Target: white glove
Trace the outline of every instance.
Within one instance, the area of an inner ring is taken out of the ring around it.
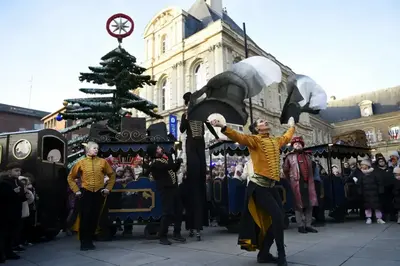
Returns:
[[[358,179],[355,177],[353,177],[354,182],[357,183]]]
[[[111,192],[107,189],[102,189],[101,193],[105,195],[107,195]]]
[[[82,195],[81,191],[79,191],[74,194],[78,197],[80,197]]]
[[[288,125],[291,127],[293,127],[295,124],[294,118],[292,117],[290,117],[288,121]]]
[[[15,188],[14,189],[15,194],[16,193],[20,193],[21,189],[19,186]]]

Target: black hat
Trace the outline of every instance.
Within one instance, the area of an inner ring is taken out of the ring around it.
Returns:
[[[383,160],[386,164],[386,160],[382,153],[377,153],[375,156],[376,163],[377,162],[379,162],[379,160]]]
[[[190,92],[185,93],[183,96],[185,106],[186,104],[187,106],[190,101],[190,100],[192,93]]]
[[[252,134],[257,135],[258,133],[256,129],[257,125],[257,122],[253,122],[249,127],[249,130]]]
[[[154,158],[156,155],[156,153],[158,145],[153,143],[152,144],[148,144],[147,149],[147,153],[150,157]]]
[[[17,168],[22,169],[22,165],[20,163],[16,162],[11,162],[7,164],[5,168],[5,170],[8,170],[6,171],[10,170],[15,169]]]

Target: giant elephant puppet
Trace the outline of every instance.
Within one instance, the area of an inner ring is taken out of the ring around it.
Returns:
[[[318,114],[320,110],[326,109],[327,105],[327,95],[325,91],[313,80],[309,77],[304,75],[299,75],[295,74],[288,77],[287,88],[288,96],[283,107],[280,119],[281,124],[287,124],[290,117],[293,117],[296,123],[299,123],[300,114],[304,112],[314,114]]]
[[[280,68],[277,64],[265,57],[259,56],[255,56],[243,60],[235,64],[228,70],[210,79],[206,85],[201,89],[191,94],[190,102],[188,108],[188,120],[207,121],[210,115],[215,114],[219,114],[223,116],[227,123],[242,125],[246,124],[248,119],[248,115],[245,108],[246,106],[244,100],[256,96],[265,88],[275,83],[281,83],[282,73]]]

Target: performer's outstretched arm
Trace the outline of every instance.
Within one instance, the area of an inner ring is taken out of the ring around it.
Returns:
[[[216,139],[219,139],[219,137],[215,130],[209,122],[205,122],[205,124],[209,130],[213,135]]]
[[[68,183],[71,189],[74,193],[76,193],[80,190],[78,186],[75,181],[77,175],[80,170],[80,161],[78,161],[73,167],[70,171],[70,172],[67,178]]]
[[[155,159],[153,163],[148,167],[150,167],[150,171],[155,170],[164,171],[173,170],[177,168],[177,166],[179,170],[180,164],[179,162],[179,168],[178,166],[176,163],[169,163],[171,162],[165,163],[165,159]]]
[[[251,148],[255,148],[256,147],[256,143],[253,137],[253,136],[240,133],[226,126],[224,126],[223,128],[222,126],[221,133],[222,133],[232,140],[239,143],[239,144],[247,146]]]
[[[104,170],[105,174],[109,177],[109,180],[106,187],[107,190],[111,191],[114,186],[116,179],[116,175],[111,166],[106,162],[105,162],[104,166]]]
[[[183,114],[181,118],[180,128],[180,132],[183,133],[188,129],[188,121],[186,117],[186,114]]]
[[[279,145],[282,147],[283,146],[287,145],[291,140],[293,136],[295,131],[295,127],[293,126],[291,127],[287,130],[285,134],[278,138]]]

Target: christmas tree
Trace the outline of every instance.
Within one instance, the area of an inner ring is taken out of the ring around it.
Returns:
[[[63,104],[66,108],[65,112],[58,115],[56,120],[69,119],[75,120],[80,119],[84,119],[81,123],[65,128],[61,133],[68,133],[97,122],[101,121],[105,121],[108,128],[116,133],[120,132],[121,118],[130,114],[129,109],[133,108],[155,118],[163,118],[156,113],[158,107],[154,104],[136,95],[134,91],[146,85],[155,85],[156,82],[151,80],[150,76],[146,75],[142,75],[146,69],[135,64],[137,59],[120,46],[101,58],[100,67],[89,67],[92,73],[80,73],[79,80],[99,85],[106,84],[111,87],[116,87],[111,89],[93,88],[82,88],[79,90],[87,94],[107,95],[109,96],[70,99],[66,99]],[[87,140],[88,134],[70,141],[68,146],[79,144]]]

